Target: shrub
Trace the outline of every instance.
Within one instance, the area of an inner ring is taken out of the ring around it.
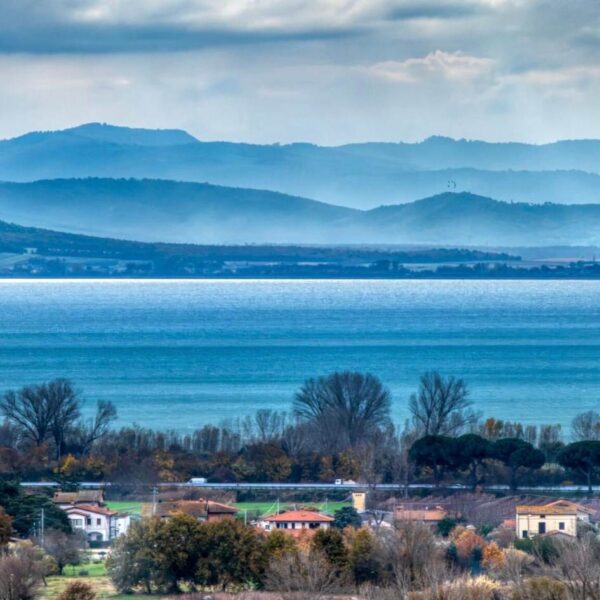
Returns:
[[[96,594],[92,586],[85,582],[76,580],[68,584],[64,590],[57,596],[57,600],[95,600]]]
[[[512,596],[512,600],[566,600],[567,596],[567,590],[563,584],[548,577],[533,577],[525,580],[517,586]]]

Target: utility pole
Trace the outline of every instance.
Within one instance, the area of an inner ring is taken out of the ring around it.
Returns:
[[[152,516],[156,516],[157,500],[157,487],[155,484],[152,489]]]
[[[40,531],[40,544],[42,548],[44,548],[44,544],[45,518],[45,509],[41,507]]]

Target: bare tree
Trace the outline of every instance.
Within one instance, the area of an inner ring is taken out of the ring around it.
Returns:
[[[97,404],[97,408],[95,417],[81,427],[83,452],[87,454],[95,442],[108,434],[111,425],[117,418],[117,411],[115,406],[109,401],[100,400]]]
[[[67,379],[57,379],[40,385],[25,386],[20,391],[7,391],[0,402],[0,409],[9,421],[13,422],[22,428],[25,436],[38,446],[42,444],[50,437],[54,438],[57,448],[57,455],[59,455],[67,429],[72,425],[79,416],[79,401],[77,393]]]
[[[600,440],[600,414],[595,411],[592,410],[578,414],[574,417],[571,424],[572,436],[575,441]]]
[[[390,393],[375,375],[352,372],[337,372],[328,376],[306,381],[295,397],[294,412],[300,418],[312,423],[325,432],[328,439],[334,441],[341,447],[354,447],[357,443],[362,442],[374,431],[389,423],[391,402]]]
[[[71,534],[67,534],[61,531],[55,530],[49,530],[44,537],[44,541],[43,548],[46,553],[54,558],[60,574],[62,575],[64,568],[67,564],[79,564],[81,561],[81,551],[85,545],[85,534],[80,531]]]
[[[451,377],[445,378],[437,372],[426,372],[420,378],[420,384],[418,393],[411,396],[409,402],[409,409],[412,415],[414,425],[421,435],[450,435],[460,433],[464,428],[475,420],[475,415],[469,409],[473,404],[468,398],[468,391],[466,383],[462,379]]]
[[[420,590],[433,586],[439,582],[444,580],[447,575],[447,569],[442,552],[430,528],[418,522],[406,521],[396,521],[394,531],[382,531],[379,537],[383,556],[383,561],[392,577],[391,584],[398,590]]]
[[[279,592],[284,600],[319,600],[328,596],[339,590],[341,582],[336,570],[325,557],[315,551],[309,552],[290,552],[272,561],[267,570],[266,579],[267,588]]]
[[[32,600],[38,597],[38,591],[43,581],[48,566],[44,564],[43,553],[29,542],[25,542],[10,552],[0,555],[0,599],[5,600]]]
[[[600,600],[600,547],[593,534],[588,534],[580,539],[557,541],[557,551],[551,562],[553,576],[566,587],[572,600]]]
[[[256,411],[254,418],[258,440],[262,442],[272,442],[281,438],[286,427],[287,423],[287,413],[275,411],[268,409],[260,409]]]

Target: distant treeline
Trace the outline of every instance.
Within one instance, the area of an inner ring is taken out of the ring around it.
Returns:
[[[374,263],[381,260],[387,260],[399,263],[427,263],[497,261],[517,261],[521,258],[504,252],[489,252],[471,249],[449,248],[432,248],[397,250],[390,248],[383,249],[363,246],[309,246],[287,245],[207,245],[139,242],[58,232],[39,228],[25,227],[0,221],[0,252],[22,254],[35,249],[35,254],[53,257],[107,258],[156,262],[158,267],[163,267],[188,259],[197,259],[199,264],[230,261],[287,262],[317,262],[343,264],[352,263]]]

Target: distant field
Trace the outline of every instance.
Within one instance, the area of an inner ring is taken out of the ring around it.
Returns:
[[[316,503],[303,502],[301,503],[280,503],[280,509],[287,509],[295,507],[293,506],[309,507],[307,506],[314,507],[322,511],[332,513],[345,506],[350,506],[350,503],[344,502],[326,502]],[[276,502],[240,502],[233,505],[241,511],[246,510],[250,512],[258,512],[261,514],[268,514],[276,510]]]
[[[245,510],[262,514],[268,514],[276,510],[276,503],[274,502],[244,502],[234,503],[234,506],[241,512]],[[314,503],[306,502],[301,503],[280,503],[280,509],[287,509],[296,506],[308,506],[315,507],[322,511],[332,513],[344,506],[349,506],[351,503],[343,502]],[[130,501],[108,501],[107,504],[110,509],[135,515],[141,515],[142,502]]]
[[[142,502],[134,501],[107,501],[106,504],[110,509],[135,515],[140,515],[141,513]]]

